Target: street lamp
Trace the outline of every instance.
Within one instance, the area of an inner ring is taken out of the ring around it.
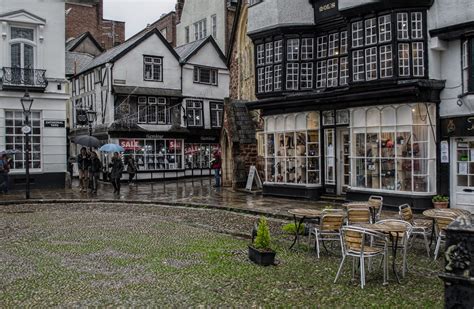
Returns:
[[[29,117],[30,116],[32,104],[34,100],[30,96],[27,89],[26,90],[24,96],[20,99],[23,110],[24,118],[24,126],[22,127],[22,131],[25,135],[25,144],[26,154],[25,152],[26,160],[26,199],[30,199],[30,178],[29,169],[30,161],[29,154],[30,156],[29,141],[29,136],[31,132],[31,129]]]
[[[92,136],[92,125],[94,122],[96,118],[96,113],[91,107],[87,112],[87,116],[89,127],[89,136]]]

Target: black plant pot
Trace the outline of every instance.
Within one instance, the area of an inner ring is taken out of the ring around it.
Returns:
[[[248,247],[249,249],[249,258],[254,262],[259,265],[265,266],[274,265],[276,252],[272,250],[270,251],[262,251],[255,248],[249,245]]]

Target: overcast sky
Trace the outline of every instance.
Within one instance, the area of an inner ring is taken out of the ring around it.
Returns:
[[[149,24],[160,18],[160,16],[174,10],[176,0],[104,0],[104,18],[122,21],[126,21],[126,38],[128,38],[139,31],[144,28]]]

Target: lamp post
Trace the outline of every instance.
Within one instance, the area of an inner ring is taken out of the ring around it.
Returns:
[[[24,126],[22,127],[22,131],[25,135],[25,146],[26,165],[25,170],[26,168],[26,199],[30,199],[30,175],[29,171],[30,159],[29,138],[31,131],[30,121],[29,118],[31,111],[32,104],[34,100],[30,97],[27,88],[24,95],[20,100],[22,105],[24,117]]]
[[[87,118],[89,126],[89,136],[92,136],[92,125],[94,122],[96,118],[96,112],[90,106],[90,108],[87,112]],[[90,147],[90,150],[92,150],[92,147]]]

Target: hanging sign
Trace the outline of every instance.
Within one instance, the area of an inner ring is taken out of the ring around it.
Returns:
[[[441,151],[441,163],[449,163],[449,146],[448,141],[441,141],[440,147]]]

